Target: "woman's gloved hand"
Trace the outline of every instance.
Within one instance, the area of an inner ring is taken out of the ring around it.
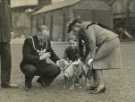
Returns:
[[[87,64],[90,66],[91,66],[91,65],[94,60],[92,57],[91,59],[89,59]]]

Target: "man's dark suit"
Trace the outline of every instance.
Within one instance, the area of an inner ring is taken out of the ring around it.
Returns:
[[[1,0],[0,5],[0,48],[1,64],[1,86],[6,88],[7,87],[8,87],[10,82],[11,66],[11,59],[10,44],[10,40],[11,24],[11,15],[10,8],[8,4],[9,3],[7,3],[3,1],[3,3]]]
[[[47,86],[49,85],[60,72],[60,71],[59,67],[54,64],[49,63],[48,64],[46,60],[40,60],[39,58],[39,54],[36,49],[40,50],[41,48],[46,49],[46,52],[50,52],[51,56],[50,59],[54,62],[55,62],[59,59],[54,52],[51,47],[50,41],[48,38],[48,40],[44,42],[43,46],[41,46],[37,36],[33,36],[32,38],[27,38],[24,43],[23,48],[23,59],[21,65],[21,69],[22,71],[25,75],[25,87],[27,88],[31,88],[32,84],[31,85],[32,80],[35,75],[39,75],[41,80],[43,81],[44,80]],[[35,44],[35,49],[34,47]],[[33,44],[34,42],[34,46]]]

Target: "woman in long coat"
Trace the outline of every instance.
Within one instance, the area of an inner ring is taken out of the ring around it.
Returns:
[[[90,92],[90,93],[95,94],[103,92],[105,92],[105,85],[103,77],[103,71],[109,69],[113,69],[122,67],[121,66],[120,49],[120,41],[118,37],[118,35],[111,31],[95,23],[89,22],[83,22],[77,19],[74,20],[74,21],[70,23],[69,28],[69,32],[74,32],[74,34],[78,37],[80,49],[80,53],[82,57],[82,60],[85,61],[86,64],[90,66],[92,65],[94,82],[96,84],[88,89],[92,89]]]

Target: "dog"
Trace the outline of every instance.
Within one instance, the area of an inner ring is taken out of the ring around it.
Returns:
[[[76,85],[77,82],[79,84],[80,77],[82,73],[83,69],[82,71],[82,67],[79,62],[75,61],[76,62],[72,62],[67,68],[64,72],[65,88],[66,87],[70,89],[74,89]]]
[[[78,42],[74,39],[76,38],[70,40],[70,46],[65,49],[64,58],[65,59],[63,59],[59,61],[58,61],[57,65],[61,68],[61,72],[63,73],[64,79],[64,83],[65,81],[64,85],[65,89],[67,86],[67,88],[74,89],[74,88],[76,84],[76,82],[79,86],[83,83],[80,82],[83,77],[85,81],[85,86],[87,83],[88,75],[88,71],[90,71],[88,65],[81,61],[81,59],[78,47]]]
[[[87,81],[88,77],[87,79],[87,73],[88,67],[84,66],[86,65],[82,63],[84,62],[81,62],[81,60],[76,61],[72,62],[74,61],[69,61],[62,59],[63,60],[59,61],[60,62],[56,64],[59,66],[60,66],[62,72],[64,77],[64,88],[68,88],[72,90],[73,89],[77,86],[77,87],[81,88],[82,86],[81,79],[84,78],[85,82],[86,85]]]

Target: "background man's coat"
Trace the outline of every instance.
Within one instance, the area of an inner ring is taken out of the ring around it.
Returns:
[[[11,68],[11,58],[10,45],[10,41],[11,23],[12,25],[11,21],[12,21],[11,17],[11,13],[10,9],[11,10],[9,5],[7,0],[1,0],[0,3],[0,48],[1,64],[1,85],[4,89],[5,88],[9,87],[10,80]]]

